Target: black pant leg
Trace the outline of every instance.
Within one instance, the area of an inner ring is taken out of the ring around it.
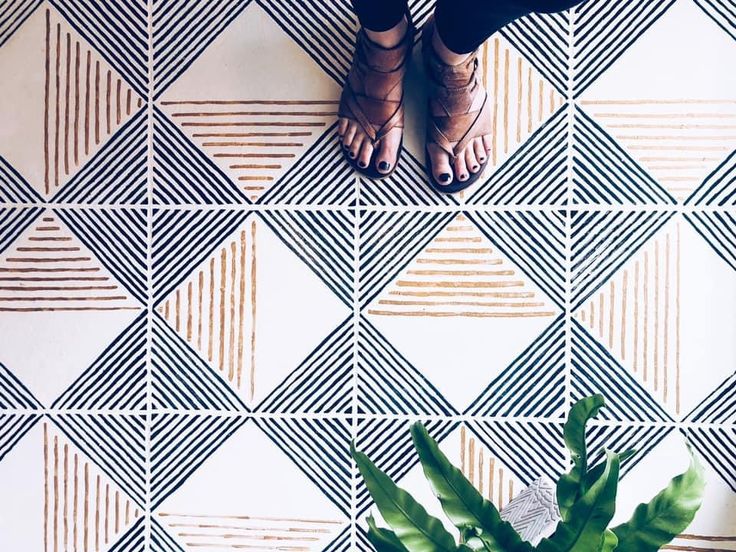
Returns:
[[[584,0],[437,0],[435,15],[438,32],[444,43],[450,50],[459,54],[469,53],[475,50],[490,36],[502,27],[518,18],[533,12],[548,13],[566,10],[582,2]]]
[[[354,10],[361,24],[361,26],[371,31],[380,32],[388,30],[398,24],[407,11],[407,0],[352,0]]]

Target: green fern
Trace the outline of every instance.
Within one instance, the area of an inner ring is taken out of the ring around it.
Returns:
[[[495,506],[483,497],[442,452],[423,426],[417,422],[411,429],[412,439],[425,475],[444,512],[460,535],[459,542],[447,531],[440,520],[432,516],[407,492],[401,489],[366,456],[352,447],[351,452],[368,489],[382,517],[391,529],[379,528],[372,517],[367,518],[368,538],[378,552],[651,552],[658,550],[687,528],[700,507],[705,484],[702,467],[691,451],[691,464],[686,472],[676,477],[648,503],[638,505],[630,521],[611,529],[608,525],[614,515],[620,463],[635,453],[631,450],[617,455],[607,450],[605,460],[589,469],[585,433],[586,424],[604,407],[604,397],[598,395],[582,399],[572,407],[563,434],[573,462],[571,470],[559,478],[557,485],[557,497],[562,518],[553,534],[535,547],[523,540],[510,524],[502,520]]]

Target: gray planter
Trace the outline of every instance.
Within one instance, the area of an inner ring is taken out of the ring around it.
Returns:
[[[561,518],[556,500],[556,488],[550,479],[544,477],[535,481],[511,501],[501,512],[501,518],[510,523],[523,539],[529,542],[533,545],[537,545],[542,538],[550,536],[554,531]]]

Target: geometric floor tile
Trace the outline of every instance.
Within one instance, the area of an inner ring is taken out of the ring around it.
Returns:
[[[158,102],[160,108],[230,179],[250,200],[256,200],[272,187],[320,136],[334,120],[339,90],[335,82],[318,68],[310,57],[256,4],[252,2],[165,92]],[[336,149],[328,155],[339,160],[342,154]],[[241,54],[246,51],[255,53],[247,59]]]
[[[611,278],[574,312],[574,317],[614,355],[673,417],[680,418],[690,411],[735,370],[736,352],[732,338],[736,328],[736,315],[732,306],[736,303],[736,272],[719,258],[687,222],[679,217],[671,220],[643,245]]]
[[[464,215],[460,214],[443,227],[366,308],[366,318],[457,408],[464,408],[477,394],[477,389],[485,385],[514,359],[560,312],[557,306]]]
[[[47,211],[37,218],[0,256],[0,331],[7,341],[17,343],[15,347],[5,347],[0,353],[0,360],[14,371],[44,405],[48,405],[70,384],[135,317],[141,306],[85,245],[51,212]]]
[[[580,104],[657,182],[679,201],[684,201],[700,184],[736,147],[736,104],[733,99],[736,88],[736,79],[732,72],[722,69],[736,63],[736,42],[693,2],[677,2],[581,96]],[[698,36],[698,48],[692,48],[678,33],[685,25],[692,36]]]
[[[15,500],[0,502],[0,544],[4,550],[75,550],[106,551],[111,549],[120,538],[142,514],[140,507],[64,435],[48,421],[43,421],[30,431],[0,465],[0,479],[3,489]]]
[[[159,524],[186,550],[212,552],[226,547],[271,550],[275,542],[289,550],[322,550],[342,529],[348,521],[342,514],[254,423],[249,423],[242,427],[198,468],[195,474],[161,504],[154,515]],[[298,496],[299,500],[288,500],[289,496]]]
[[[7,76],[0,85],[4,100],[0,106],[0,116],[5,122],[0,130],[0,153],[39,193],[48,198],[64,187],[72,178],[104,145],[117,130],[142,107],[143,100],[106,61],[51,4],[43,3],[0,50],[0,71]]]
[[[216,247],[215,251],[166,297],[156,310],[180,336],[229,382],[246,404],[253,406],[266,397],[348,314],[348,309],[284,244],[260,218],[249,217]],[[311,323],[305,325],[303,321],[310,313],[318,311],[322,314]],[[289,347],[283,347],[284,336],[289,336]]]

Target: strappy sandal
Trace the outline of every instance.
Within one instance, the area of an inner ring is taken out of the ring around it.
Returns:
[[[404,103],[403,90],[400,100],[389,100],[389,95],[397,86],[401,86],[411,54],[415,32],[411,19],[407,13],[408,25],[406,35],[398,45],[392,48],[385,48],[370,40],[363,29],[358,32],[353,63],[343,89],[337,116],[353,120],[358,123],[374,147],[373,154],[366,168],[359,166],[357,160],[349,157],[347,149],[343,148],[343,152],[348,163],[358,172],[372,179],[382,179],[392,174],[399,162],[403,141],[403,132],[396,159],[387,173],[380,173],[374,163],[380,141],[394,128],[404,129]]]
[[[490,104],[487,93],[480,81],[478,66],[477,51],[469,55],[467,59],[458,65],[449,65],[443,62],[436,53],[432,44],[432,36],[434,32],[434,21],[431,17],[425,24],[422,37],[423,54],[429,87],[428,93],[429,97],[426,143],[436,144],[449,155],[451,166],[455,161],[457,156],[477,138],[490,134],[492,122]],[[451,184],[445,185],[435,179],[429,149],[425,146],[426,164],[430,183],[434,189],[442,193],[455,193],[467,188],[479,179],[488,162],[488,156],[476,173],[470,173],[468,180],[460,181],[455,174]],[[470,111],[477,94],[483,94],[484,98],[480,109]],[[450,143],[457,143],[454,147]]]

